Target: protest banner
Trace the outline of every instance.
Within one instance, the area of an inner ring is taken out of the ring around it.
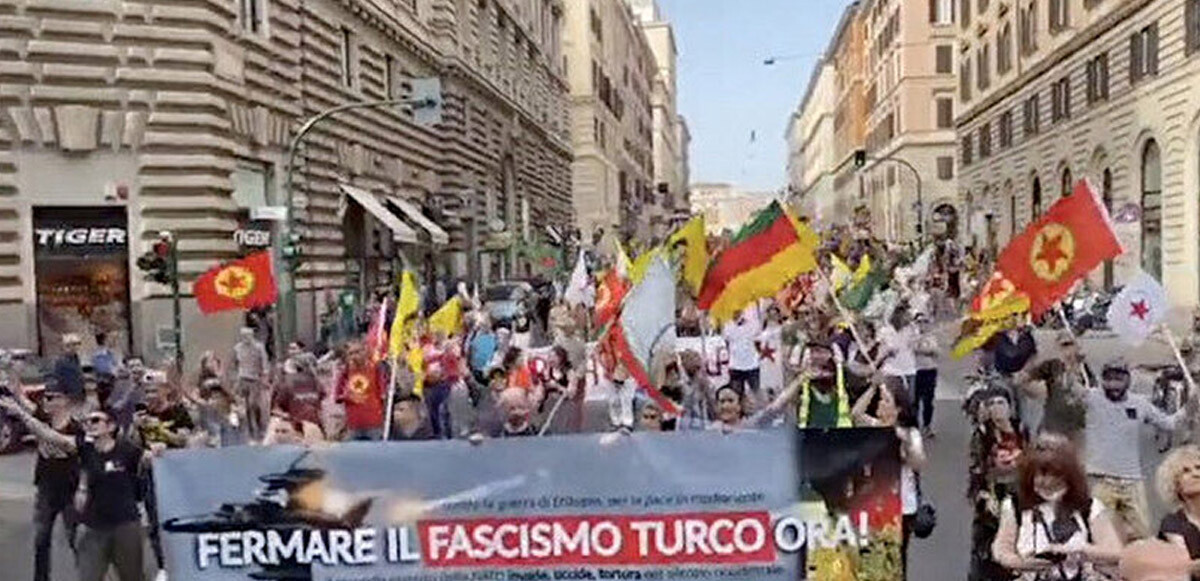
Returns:
[[[898,445],[892,430],[856,429],[799,432],[784,429],[758,432],[600,435],[490,440],[478,445],[457,441],[393,444],[353,443],[312,450],[289,447],[241,447],[170,452],[154,462],[156,490],[169,578],[226,581],[249,579],[435,581],[474,579],[699,579],[783,580],[899,579]]]

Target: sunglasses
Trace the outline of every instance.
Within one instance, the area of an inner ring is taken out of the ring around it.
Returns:
[[[91,416],[85,419],[88,425],[98,425],[103,424],[108,422],[108,418],[104,416]]]

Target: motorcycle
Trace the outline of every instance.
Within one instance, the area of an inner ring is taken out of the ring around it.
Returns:
[[[1062,328],[1063,318],[1067,321],[1073,333],[1079,336],[1090,330],[1104,330],[1108,328],[1107,314],[1114,297],[1120,288],[1109,291],[1100,291],[1080,290],[1065,298],[1061,303],[1063,317],[1048,316],[1046,322],[1050,328],[1057,329]]]

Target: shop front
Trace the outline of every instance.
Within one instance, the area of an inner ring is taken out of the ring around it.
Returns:
[[[97,333],[105,333],[109,346],[123,353],[130,353],[131,335],[129,280],[129,246],[126,208],[109,207],[36,207],[32,210],[38,351],[42,356],[53,357],[61,352],[62,337],[70,332],[82,338],[84,353],[93,350]]]

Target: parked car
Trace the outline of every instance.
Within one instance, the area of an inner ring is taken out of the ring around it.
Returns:
[[[523,281],[505,281],[486,286],[483,295],[483,308],[496,326],[510,328],[513,321],[520,314],[530,315],[532,311],[532,303],[535,299],[533,286]]]

